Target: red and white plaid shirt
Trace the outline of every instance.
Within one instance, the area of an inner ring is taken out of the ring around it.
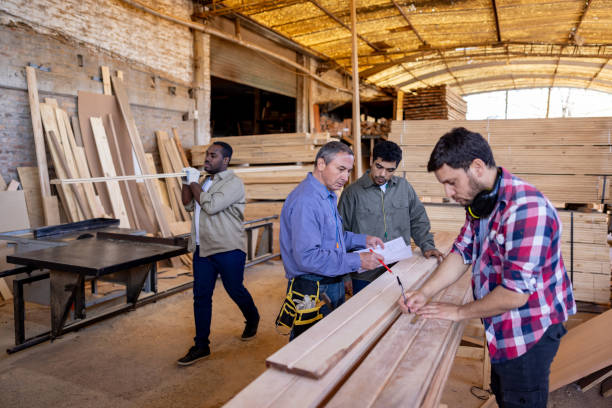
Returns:
[[[525,353],[538,342],[550,325],[566,321],[569,315],[577,312],[571,285],[561,255],[561,224],[556,211],[549,201],[536,188],[502,169],[498,203],[489,218],[480,220],[474,219],[467,215],[465,223],[452,249],[462,256],[466,264],[472,264],[472,285],[475,299],[481,299],[500,285],[508,290],[531,295],[525,305],[501,314],[483,319],[491,360],[495,363],[515,358]],[[486,228],[481,231],[481,223]]]

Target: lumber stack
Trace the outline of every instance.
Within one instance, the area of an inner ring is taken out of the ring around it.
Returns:
[[[421,196],[441,200],[445,195],[432,173],[427,175],[426,168],[432,149],[441,136],[455,127],[463,127],[479,133],[488,140],[497,163],[538,188],[554,203],[562,207],[566,203],[586,204],[591,203],[612,203],[612,142],[610,138],[612,118],[560,118],[552,119],[453,121],[436,120],[418,121],[393,121],[390,139],[402,146],[404,154],[400,169],[408,180],[414,183],[417,193]]]
[[[402,101],[403,117],[404,120],[429,120],[434,119],[457,120],[465,119],[467,110],[467,102],[459,95],[454,92],[446,85],[418,89],[410,93],[405,93]]]
[[[265,164],[298,163],[313,163],[316,153],[316,147],[324,144],[332,140],[328,133],[289,133],[287,134],[275,134],[244,136],[236,136],[212,138],[211,143],[218,141],[226,142],[231,145],[233,149],[232,164]],[[191,148],[192,165],[199,166],[204,165],[205,155],[208,145],[196,145]]]
[[[268,368],[264,373],[228,402],[227,407],[251,406],[253,401],[264,407],[281,406],[312,407],[324,406],[395,406],[399,405],[437,407],[465,324],[439,320],[414,319],[412,315],[400,315],[396,302],[400,293],[395,276],[385,274],[364,289],[303,334],[268,358]],[[436,267],[435,259],[426,259],[415,250],[415,256],[396,265],[393,270],[402,280],[406,288],[417,288]],[[437,296],[439,300],[463,304],[471,297],[470,278],[468,274]],[[450,249],[453,237],[449,234],[436,234],[437,246],[443,251]]]
[[[603,304],[609,304],[611,297],[610,285],[611,275],[609,247],[606,240],[608,224],[608,218],[607,214],[596,212],[587,213],[575,211],[557,210],[562,224],[562,243],[561,247],[564,263],[569,275],[572,279],[574,292],[576,300]],[[462,206],[455,204],[424,203],[431,224],[432,232],[449,231],[458,234],[465,221],[465,211]]]
[[[361,136],[379,137],[386,138],[391,130],[391,120],[384,118],[374,119],[368,117],[367,120],[361,120]]]

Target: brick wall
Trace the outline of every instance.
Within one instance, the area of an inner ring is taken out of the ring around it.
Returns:
[[[93,49],[101,49],[131,61],[138,62],[179,81],[190,82],[193,75],[192,58],[193,54],[192,35],[187,28],[154,16],[129,6],[117,0],[3,0],[0,3],[0,22],[6,24],[10,21],[29,25],[37,32],[48,34],[57,34],[78,41]],[[156,0],[145,2],[149,7],[188,21],[192,11],[192,2],[188,0]]]
[[[26,26],[0,25],[0,173],[7,181],[17,177],[16,166],[36,166],[36,162],[25,72],[25,66],[30,63],[49,68],[50,72],[36,70],[40,101],[49,96],[58,100],[59,105],[71,115],[76,114],[77,91],[102,93],[102,83],[91,78],[100,76],[100,65],[110,66],[112,74],[117,70],[122,70],[136,123],[146,151],[157,155],[154,130],[165,130],[171,134],[171,128],[176,127],[185,146],[192,146],[194,136],[193,121],[182,121],[183,114],[194,109],[194,102],[188,95],[188,86],[154,75],[143,66],[129,62],[101,50],[96,51],[85,45],[54,35],[42,34]],[[83,67],[79,65],[79,55],[82,56]],[[175,94],[171,93],[169,87],[175,87]]]

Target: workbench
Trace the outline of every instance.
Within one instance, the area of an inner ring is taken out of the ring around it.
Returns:
[[[93,320],[134,307],[145,285],[146,277],[150,276],[149,286],[155,291],[156,261],[166,259],[186,253],[186,239],[181,237],[177,238],[156,238],[139,235],[134,231],[127,231],[114,228],[118,220],[95,219],[86,221],[30,231],[24,234],[2,234],[0,238],[17,242],[19,249],[16,254],[7,256],[7,262],[23,266],[14,270],[3,272],[1,276],[6,276],[26,273],[30,275],[13,281],[15,324],[15,348],[7,351],[12,352],[60,336],[65,330],[65,324],[70,311],[74,306],[75,325],[82,326]],[[51,318],[51,331],[26,340],[24,326],[25,315],[23,289],[25,284],[49,278],[49,302]],[[85,280],[98,279],[125,284],[126,305],[113,308],[91,319],[86,319],[84,286]],[[35,270],[49,269],[47,273],[32,274]]]

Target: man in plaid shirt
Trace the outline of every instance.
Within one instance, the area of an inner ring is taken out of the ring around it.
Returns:
[[[398,300],[403,313],[414,312],[426,318],[438,318],[456,321],[480,317],[484,322],[488,347],[491,358],[491,386],[499,407],[546,407],[550,366],[559,346],[560,340],[566,331],[562,324],[576,309],[571,286],[561,255],[561,224],[555,209],[540,191],[502,168],[496,167],[491,148],[483,137],[464,128],[455,128],[440,139],[434,148],[427,167],[444,186],[446,195],[466,207],[466,220],[450,254],[418,291],[406,293],[407,301]],[[466,272],[472,265],[472,286],[475,300],[464,305],[446,304],[427,300],[456,281]]]

